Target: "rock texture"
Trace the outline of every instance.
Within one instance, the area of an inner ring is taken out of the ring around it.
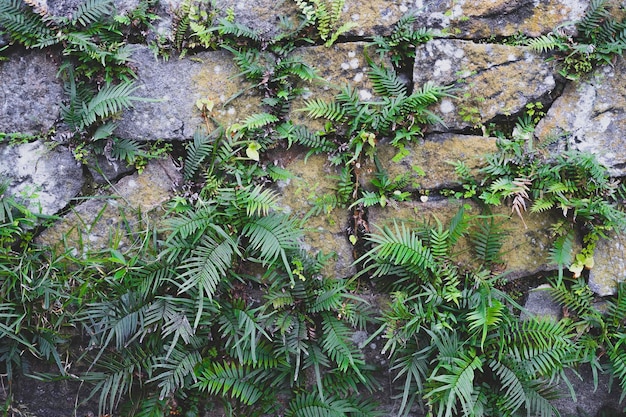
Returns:
[[[0,145],[0,177],[9,181],[9,193],[25,202],[31,211],[47,215],[54,215],[64,208],[79,194],[84,183],[81,166],[75,159],[71,151],[64,147],[39,141],[20,145]]]
[[[608,168],[612,176],[626,176],[626,138],[623,133],[626,129],[626,84],[622,76],[626,71],[626,60],[620,57],[613,66],[604,66],[588,77],[583,79],[576,83],[569,83],[561,95],[555,102],[537,128],[536,135],[542,140],[547,140],[552,136],[565,135],[568,148],[594,153],[599,161]]]
[[[543,143],[555,135],[561,137],[558,149],[570,148],[594,153],[615,177],[626,177],[626,60],[621,58],[576,82],[560,78],[554,63],[509,39],[505,45],[501,38],[522,34],[536,36],[581,18],[589,0],[439,0],[435,1],[379,0],[346,0],[342,19],[357,24],[332,47],[299,45],[292,53],[316,68],[321,79],[300,85],[307,93],[293,104],[286,117],[294,123],[305,123],[312,129],[321,129],[323,121],[310,121],[300,109],[307,98],[331,100],[340,86],[347,83],[356,88],[362,101],[376,100],[368,75],[365,51],[372,36],[391,33],[393,25],[408,12],[416,15],[417,25],[434,29],[440,37],[415,49],[415,61],[404,78],[408,87],[419,88],[427,82],[456,87],[455,98],[445,99],[431,109],[445,124],[427,127],[425,136],[398,150],[382,139],[376,144],[378,163],[392,179],[407,174],[410,180],[403,190],[410,193],[409,201],[368,208],[367,217],[370,229],[404,223],[410,226],[426,221],[449,220],[464,203],[472,215],[481,212],[477,204],[443,198],[441,190],[460,186],[449,161],[462,161],[473,170],[482,166],[485,153],[494,151],[496,139],[489,136],[489,124],[504,122],[508,127],[527,106],[540,102],[549,110],[534,133]],[[110,240],[123,225],[140,232],[160,211],[182,180],[178,169],[171,159],[150,162],[143,173],[91,159],[84,168],[74,158],[68,145],[49,146],[50,142],[34,141],[16,145],[0,144],[0,176],[9,179],[11,194],[28,197],[31,209],[46,214],[60,214],[63,218],[39,237],[39,243],[55,246],[64,239],[75,252],[132,246],[135,242]],[[229,51],[190,51],[183,57],[173,55],[166,61],[145,45],[134,46],[133,65],[138,75],[135,94],[148,99],[119,114],[117,137],[144,142],[160,140],[175,142],[180,153],[197,128],[213,128],[196,107],[196,100],[209,99],[214,105],[210,115],[226,127],[264,109],[260,90],[244,81]],[[292,176],[276,184],[284,210],[301,219],[306,219],[303,244],[311,253],[334,253],[325,273],[343,278],[354,274],[356,252],[347,235],[352,213],[345,206],[311,215],[314,199],[335,192],[337,171],[323,155],[304,159],[304,153],[281,153],[278,145],[266,163],[282,163]],[[64,96],[62,83],[56,76],[60,59],[56,51],[32,51],[13,46],[7,61],[0,62],[0,137],[45,137],[62,128],[60,111]],[[509,279],[521,279],[554,271],[547,257],[553,242],[550,227],[558,214],[525,214],[523,221],[505,205],[493,209],[509,234],[501,264]],[[289,0],[214,0],[220,17],[231,11],[237,22],[254,28],[267,40],[281,32],[281,15],[293,23],[299,19],[297,5]],[[616,282],[626,280],[626,248],[620,233],[598,243],[594,268],[590,271],[589,286],[599,297],[614,294]],[[585,414],[594,415],[604,402],[611,401],[605,390],[596,396],[587,380],[574,384],[580,401],[558,403],[563,415],[575,415],[579,406]],[[146,35],[149,41],[161,35],[172,40],[182,0],[160,2],[156,12],[162,17]],[[529,294],[527,308],[534,314],[559,317],[560,311],[539,288]],[[60,16],[70,15],[81,1],[30,1],[42,10]],[[98,163],[112,186],[77,200],[81,193],[89,191],[86,177],[100,183]],[[361,188],[370,189],[375,165],[370,161],[357,169]],[[139,0],[116,0],[117,13],[124,13],[137,5]],[[462,262],[473,263],[471,252],[467,252]],[[313,26],[306,33],[315,38]],[[368,56],[379,59],[371,49]],[[0,47],[7,41],[0,35]]]
[[[12,53],[5,62],[0,61],[0,132],[7,133],[18,133],[35,136],[48,134],[54,127],[60,116],[60,107],[63,97],[63,89],[62,82],[55,77],[58,69],[57,59],[43,51],[21,52]]]
[[[190,139],[197,128],[205,126],[200,111],[196,108],[195,101],[201,99],[212,99],[218,109],[213,115],[222,123],[234,123],[259,110],[260,98],[246,95],[237,99],[237,107],[222,105],[247,86],[236,76],[239,72],[232,61],[230,53],[225,51],[200,53],[185,59],[172,58],[168,61],[157,58],[148,48],[137,46],[133,58],[140,76],[137,84],[138,88],[135,94],[153,101],[137,103],[133,108],[125,112],[116,132],[119,136],[144,141],[162,140],[177,141]]]
[[[523,110],[526,104],[543,100],[549,96],[556,86],[552,65],[539,56],[522,47],[490,44],[481,44],[457,40],[434,40],[418,47],[416,55],[414,71],[414,82],[418,87],[434,80],[440,85],[453,85],[458,88],[457,100],[447,99],[442,100],[438,109],[443,119],[445,128],[453,131],[469,127],[480,127],[499,117],[509,116]]]

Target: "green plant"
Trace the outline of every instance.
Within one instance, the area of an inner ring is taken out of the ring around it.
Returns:
[[[576,274],[580,273],[584,266],[593,267],[593,251],[597,240],[611,231],[625,230],[626,224],[626,214],[619,206],[619,183],[610,178],[605,168],[599,164],[593,155],[573,150],[566,151],[554,156],[544,156],[541,152],[546,143],[535,148],[532,135],[534,124],[528,115],[518,122],[511,138],[499,137],[497,143],[498,151],[486,156],[486,164],[479,172],[480,182],[474,179],[463,164],[457,164],[456,170],[464,180],[466,192],[460,193],[468,197],[476,196],[486,204],[499,206],[506,201],[511,204],[512,211],[523,220],[526,211],[537,213],[553,210],[561,213],[569,223],[577,225],[584,235],[582,252],[577,255],[566,257],[558,247],[552,254],[561,269],[568,260],[570,270]],[[572,249],[571,245],[562,246],[568,233],[556,227],[559,247]]]
[[[128,81],[134,77],[132,70],[126,65],[129,61],[132,49],[125,41],[122,24],[113,18],[113,0],[88,0],[81,4],[71,16],[55,16],[50,14],[45,7],[31,7],[18,0],[7,0],[0,5],[0,25],[4,26],[13,42],[18,42],[28,48],[41,48],[59,45],[63,47],[63,55],[76,60],[76,71],[81,75],[89,78],[100,77],[108,83],[121,79]]]
[[[440,417],[510,415],[526,412],[530,415],[551,416],[557,413],[549,401],[554,394],[554,383],[565,376],[564,371],[575,363],[577,347],[573,340],[574,327],[567,321],[554,322],[531,318],[520,321],[516,313],[522,308],[495,286],[499,278],[481,267],[474,270],[463,269],[455,262],[454,249],[458,242],[468,235],[472,221],[462,207],[447,227],[438,221],[433,225],[423,224],[412,230],[403,225],[381,229],[367,237],[374,247],[359,260],[365,263],[364,271],[393,290],[391,302],[383,312],[381,326],[376,334],[382,334],[386,341],[383,351],[391,356],[391,369],[401,388],[400,413],[408,413],[415,400],[425,404],[429,415]],[[497,259],[498,245],[476,253],[485,262]]]
[[[410,59],[415,58],[415,46],[430,41],[435,37],[435,33],[431,30],[424,28],[414,28],[417,18],[415,14],[410,13],[405,15],[393,26],[391,34],[388,36],[377,35],[373,37],[372,44],[375,48],[381,59],[388,57],[396,69],[405,69],[409,63]]]
[[[408,87],[394,70],[375,63],[368,58],[370,69],[368,74],[373,86],[373,90],[381,98],[375,101],[361,101],[357,91],[346,84],[332,102],[326,102],[320,99],[309,99],[300,111],[307,112],[309,117],[327,119],[330,123],[323,132],[314,134],[320,138],[302,142],[312,142],[320,147],[312,149],[317,153],[332,146],[331,163],[338,165],[342,164],[360,166],[367,158],[372,159],[376,151],[377,142],[384,139],[389,140],[392,145],[399,146],[422,135],[422,126],[439,122],[440,119],[427,108],[443,97],[450,97],[451,88],[438,86],[428,83],[409,94]]]
[[[568,312],[568,316],[578,331],[576,342],[579,354],[579,362],[590,364],[593,374],[594,386],[598,387],[598,378],[600,373],[608,372],[615,378],[622,391],[621,400],[626,397],[626,352],[624,348],[626,341],[626,323],[624,319],[626,315],[626,285],[622,283],[618,284],[616,296],[606,300],[604,305],[600,306],[583,278],[576,278],[571,280],[552,282],[551,293],[555,300],[561,304]]]
[[[3,385],[7,379],[9,401],[12,394],[13,383],[16,376],[29,369],[28,365],[39,359],[49,360],[57,365],[60,374],[65,374],[65,364],[61,354],[62,350],[61,346],[67,342],[63,329],[66,314],[65,306],[68,296],[64,289],[66,284],[62,266],[62,255],[57,257],[49,257],[46,248],[37,248],[32,244],[35,226],[49,220],[48,216],[37,215],[28,210],[26,206],[15,197],[9,195],[8,182],[2,181],[0,185],[0,300],[0,373]]]
[[[528,40],[526,44],[535,50],[542,52],[554,51],[554,57],[561,65],[560,73],[567,78],[576,79],[582,75],[590,72],[600,64],[612,64],[614,57],[622,55],[626,47],[626,21],[616,19],[616,14],[612,12],[608,0],[593,0],[582,19],[573,25],[576,30],[568,32],[569,27],[559,27],[549,34],[533,39]]]
[[[304,17],[304,25],[315,25],[320,38],[324,41],[324,46],[329,47],[336,42],[339,37],[357,26],[356,22],[348,21],[340,24],[344,6],[346,0],[294,0]]]

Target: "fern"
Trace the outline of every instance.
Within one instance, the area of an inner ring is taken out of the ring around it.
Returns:
[[[260,35],[255,31],[244,25],[238,23],[232,22],[226,19],[220,19],[219,24],[214,30],[218,31],[220,35],[232,35],[236,37],[245,38],[254,42],[259,42],[261,39]]]
[[[105,17],[113,14],[114,6],[113,0],[86,0],[84,3],[80,4],[72,16],[71,20],[72,24],[80,23],[81,25],[86,26],[101,20]]]
[[[438,267],[429,248],[425,247],[422,242],[415,233],[408,230],[403,223],[400,229],[396,223],[393,231],[386,227],[379,229],[379,234],[373,234],[367,238],[376,246],[361,257],[357,262],[373,260],[376,262],[369,267],[374,269],[373,276],[379,276],[384,275],[388,270],[387,263],[392,265],[401,266],[414,273],[419,274],[428,271],[433,271]]]
[[[196,386],[210,395],[230,395],[230,397],[238,400],[247,405],[251,405],[255,403],[264,395],[263,382],[262,378],[263,374],[262,369],[250,369],[249,367],[239,366],[235,364],[213,362],[209,364],[203,364],[198,376],[198,381]]]
[[[379,66],[372,62],[370,62],[368,75],[375,93],[387,97],[405,96],[407,88],[404,82],[403,82],[395,71],[387,69],[383,66]]]
[[[313,99],[305,101],[305,107],[298,110],[308,112],[308,116],[314,118],[324,118],[331,121],[340,122],[345,119],[346,113],[340,104],[333,102],[327,103],[321,99]]]
[[[296,249],[298,246],[297,242],[300,236],[300,232],[295,226],[295,221],[287,219],[287,216],[276,214],[271,214],[267,216],[253,220],[245,224],[243,229],[242,234],[250,239],[250,248],[258,252],[264,264],[270,263],[280,257],[287,272],[292,273],[286,251]]]
[[[28,7],[24,6],[23,2],[19,0],[7,0],[0,3],[0,27],[4,27],[11,38],[23,44],[28,48],[34,47],[41,48],[52,45],[58,42],[54,29],[49,27],[41,16]]]
[[[327,313],[321,315],[323,322],[322,326],[323,334],[323,338],[321,344],[323,350],[337,365],[339,370],[343,372],[350,368],[359,375],[360,373],[359,367],[365,364],[361,354],[353,344],[352,346],[349,337],[351,333],[349,328],[343,323],[331,314]]]
[[[501,256],[500,252],[505,240],[507,233],[501,229],[501,224],[496,223],[493,217],[484,218],[484,219],[472,233],[470,237],[472,241],[474,250],[478,258],[483,262],[489,265],[499,262]]]
[[[209,135],[204,134],[201,130],[196,130],[193,137],[193,142],[188,145],[187,152],[183,168],[183,175],[186,180],[191,180],[198,170],[202,162],[213,152],[214,146],[211,142],[213,138]]]
[[[179,288],[179,293],[184,293],[196,288],[205,296],[210,300],[214,297],[218,285],[231,266],[233,257],[238,251],[235,241],[228,237],[223,233],[221,237],[204,235],[188,258],[184,260],[180,267],[181,272],[179,279],[183,281],[178,284]]]
[[[163,400],[182,388],[187,384],[186,380],[190,378],[193,382],[197,382],[197,378],[195,372],[195,368],[202,360],[202,358],[197,350],[186,351],[177,349],[173,349],[173,354],[166,358],[158,358],[153,370],[157,372],[157,375],[148,380],[147,383],[157,382],[160,389],[159,399]]]
[[[438,417],[447,416],[459,413],[464,416],[468,416],[473,415],[473,410],[475,406],[474,385],[475,375],[476,371],[482,371],[482,360],[477,356],[466,355],[459,351],[457,356],[452,358],[450,363],[442,362],[429,379],[434,386],[425,396],[434,408]],[[458,411],[458,405],[462,407]]]

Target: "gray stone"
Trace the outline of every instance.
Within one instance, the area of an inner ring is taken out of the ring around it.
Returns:
[[[445,126],[434,126],[433,130],[452,131],[469,127],[482,127],[497,117],[509,116],[522,110],[527,103],[543,99],[553,91],[556,85],[552,64],[546,62],[544,58],[536,55],[526,48],[495,44],[478,44],[466,41],[454,40],[434,40],[417,48],[414,75],[415,88],[419,88],[428,82],[434,82],[439,85],[453,85],[459,89],[455,94],[459,99],[443,99],[435,109],[442,118]]]
[[[459,179],[455,178],[453,166],[447,162],[463,161],[468,168],[474,172],[485,164],[484,155],[496,151],[495,138],[489,137],[453,134],[432,134],[419,141],[413,141],[404,147],[404,153],[400,153],[398,149],[388,144],[379,144],[377,154],[381,166],[392,180],[398,176],[409,175],[411,180],[405,189],[412,192],[418,191],[457,187],[459,186]],[[368,175],[362,186],[366,187],[372,176]]]
[[[28,52],[18,51],[9,55],[7,61],[0,62],[0,132],[9,133],[19,133],[31,135],[46,135],[53,127],[55,122],[60,116],[60,105],[63,98],[63,87],[61,81],[55,77],[58,70],[58,60],[44,51],[34,50]]]
[[[251,94],[244,94],[233,103],[224,108],[224,103],[247,86],[237,75],[239,71],[234,65],[230,53],[225,51],[205,52],[182,59],[172,58],[168,61],[155,58],[153,53],[147,47],[137,46],[133,55],[139,78],[136,84],[138,88],[133,95],[156,100],[148,102],[136,102],[134,107],[124,112],[115,133],[121,137],[143,141],[165,140],[170,141],[190,139],[197,128],[205,126],[205,122],[195,104],[197,99],[211,99],[215,105],[213,116],[221,122],[227,125],[237,120],[243,120],[247,115],[255,113],[261,99]]]
[[[103,155],[89,155],[86,165],[94,181],[98,184],[106,184],[134,171],[135,167],[127,165],[125,161],[110,159]]]
[[[76,161],[71,151],[62,146],[55,146],[39,141],[15,146],[0,145],[0,175],[9,179],[9,192],[13,195],[22,198],[27,204],[31,211],[48,215],[55,214],[68,205],[72,199],[79,194],[84,182],[81,165]]]
[[[78,253],[83,253],[90,250],[99,250],[110,247],[112,237],[119,237],[119,241],[114,243],[121,248],[130,246],[128,239],[132,236],[127,231],[140,232],[148,226],[146,215],[159,208],[174,195],[174,191],[181,182],[181,174],[169,158],[162,160],[151,160],[141,174],[137,173],[123,178],[95,198],[90,198],[72,208],[71,212],[42,233],[38,239],[39,244],[54,247],[64,242]]]
[[[298,218],[305,218],[312,208],[315,199],[326,194],[334,196],[336,181],[331,177],[339,175],[339,168],[330,166],[324,155],[310,156],[306,161],[301,157],[294,160],[285,168],[294,176],[287,180],[279,182],[278,186],[280,193],[280,205],[289,213]],[[305,233],[303,245],[306,250],[315,255],[319,252],[327,255],[333,253],[337,255],[328,261],[324,272],[327,276],[346,277],[353,275],[357,271],[353,265],[354,257],[352,252],[353,248],[346,235],[346,229],[348,217],[348,209],[339,207],[328,212],[309,217],[306,222]]]
[[[523,319],[529,316],[536,317],[540,319],[549,319],[556,322],[562,317],[562,308],[553,298],[549,291],[550,287],[547,285],[543,285],[529,291],[527,300],[524,306],[526,311],[522,313],[521,318]]]
[[[594,379],[592,371],[588,365],[584,365],[577,369],[578,376],[571,371],[566,371],[567,376],[572,385],[577,399],[572,400],[567,385],[562,381],[557,388],[560,393],[560,398],[550,401],[559,411],[561,416],[568,417],[572,416],[607,417],[624,417],[624,414],[619,412],[625,408],[626,404],[619,402],[619,387],[616,379],[611,384],[611,377],[607,374],[599,374],[597,387],[594,386]],[[605,414],[600,411],[612,412]]]
[[[546,116],[538,125],[535,134],[541,140],[546,140],[556,135],[565,135],[569,148],[595,154],[599,162],[607,167],[611,176],[622,176],[626,175],[626,106],[626,59],[617,58],[614,66],[604,66],[588,77],[567,85],[562,94],[553,104]]]
[[[617,284],[626,280],[626,243],[623,238],[623,234],[613,234],[607,239],[601,239],[597,244],[594,253],[594,266],[590,269],[588,285],[590,289],[595,293],[601,296],[615,295],[617,291]]]

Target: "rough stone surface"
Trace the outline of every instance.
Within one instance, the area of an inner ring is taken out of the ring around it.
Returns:
[[[594,266],[590,271],[588,284],[590,289],[597,294],[601,296],[616,295],[617,283],[626,281],[626,243],[623,235],[612,234],[608,239],[602,239],[597,243],[594,255]]]
[[[89,155],[86,165],[95,183],[100,184],[107,184],[112,181],[114,181],[123,176],[131,173],[135,170],[135,166],[129,166],[123,161],[107,159],[105,155]]]
[[[437,112],[443,119],[445,126],[436,126],[435,129],[454,130],[485,125],[498,116],[503,117],[519,112],[528,103],[540,100],[549,95],[556,86],[552,65],[526,48],[491,44],[478,44],[466,41],[454,40],[435,40],[418,47],[414,70],[414,81],[417,88],[433,80],[439,85],[453,85],[459,88],[457,94],[458,100],[444,98],[436,108]]]
[[[552,245],[552,240],[546,231],[555,220],[552,216],[544,214],[526,214],[523,221],[516,215],[512,214],[509,207],[494,207],[493,212],[497,215],[496,220],[501,222],[501,228],[507,232],[512,238],[505,241],[502,250],[501,269],[507,271],[506,278],[511,280],[528,276],[541,272],[554,270],[555,266],[550,264],[547,258],[548,252]],[[462,204],[466,204],[468,214],[480,215],[480,210],[475,204],[468,201],[449,200],[438,198],[432,198],[424,202],[392,202],[384,208],[377,206],[370,208],[368,215],[371,231],[376,232],[377,228],[385,226],[393,227],[394,223],[405,223],[409,229],[425,221],[435,225],[435,217],[445,224],[457,213]],[[467,250],[464,255],[459,248],[461,262],[474,265],[474,257]],[[468,248],[467,242],[458,242],[461,247]]]
[[[521,317],[524,318],[529,316],[533,316],[542,319],[549,319],[555,321],[555,322],[561,319],[562,315],[562,307],[554,300],[549,291],[549,285],[543,285],[529,291],[527,299],[524,305],[526,311],[522,313]]]
[[[84,182],[81,165],[76,161],[71,151],[62,146],[51,147],[40,141],[14,146],[0,145],[0,176],[9,179],[9,191],[11,195],[22,198],[32,212],[48,215],[55,214],[68,205],[72,199],[79,194]]]
[[[582,17],[590,1],[585,0],[542,0],[538,1],[528,0],[495,0],[491,1],[471,0],[452,0],[446,2],[446,11],[443,16],[448,19],[449,32],[463,38],[471,38],[476,39],[497,36],[511,36],[521,33],[530,36],[537,36],[552,31],[555,27],[578,20]]]
[[[353,42],[351,43],[336,44],[329,48],[323,46],[305,47],[299,48],[294,52],[294,56],[298,56],[306,63],[315,68],[320,79],[304,86],[307,90],[303,97],[294,100],[290,117],[294,122],[307,125],[312,129],[322,129],[325,120],[313,120],[307,117],[305,112],[297,111],[304,106],[305,99],[321,99],[329,103],[346,83],[357,90],[362,101],[371,101],[375,99],[368,73],[368,66],[364,53],[367,44],[363,42]],[[375,62],[380,63],[377,56],[372,56]],[[390,68],[392,63],[385,61],[385,65]],[[371,56],[374,51],[370,51]],[[320,60],[321,55],[324,59]]]
[[[0,132],[36,135],[46,134],[53,128],[55,123],[60,116],[60,105],[63,98],[63,85],[56,77],[58,66],[56,59],[50,57],[45,51],[16,52],[8,56],[8,61],[0,61]]]
[[[170,159],[150,161],[142,174],[134,174],[123,178],[111,187],[108,192],[94,198],[88,199],[83,203],[73,207],[71,212],[41,235],[37,241],[42,244],[53,247],[61,242],[64,236],[68,248],[72,248],[80,253],[92,250],[99,250],[110,247],[112,239],[119,238],[126,233],[118,233],[124,228],[129,228],[135,232],[139,232],[145,229],[149,220],[145,214],[157,209],[174,195],[174,189],[181,181],[181,175]],[[127,237],[122,237],[118,244],[120,248],[127,248],[131,243]]]
[[[403,148],[407,155],[400,157],[398,148],[388,145],[379,145],[377,155],[383,168],[391,179],[404,175],[410,174],[410,182],[405,190],[413,192],[421,190],[430,190],[455,187],[459,185],[458,179],[453,176],[453,167],[446,162],[463,161],[470,170],[475,170],[484,165],[483,155],[495,151],[495,138],[488,137],[452,134],[434,134],[426,136],[423,140],[412,142]],[[369,175],[363,185],[372,179]]]
[[[597,70],[594,74],[575,83],[568,84],[561,95],[555,102],[537,128],[535,133],[540,140],[545,140],[555,135],[565,135],[569,148],[595,154],[599,162],[608,167],[610,175],[617,176],[626,175],[626,110],[626,81],[624,77],[626,70],[626,59],[616,59],[615,66],[605,66]]]
[[[231,123],[257,111],[260,99],[254,96],[245,95],[237,99],[237,106],[229,105],[224,108],[223,104],[246,86],[237,76],[239,72],[232,61],[230,53],[225,51],[206,52],[180,59],[172,57],[168,62],[156,57],[147,47],[137,47],[133,55],[139,76],[138,88],[134,94],[143,97],[156,100],[152,102],[140,102],[135,104],[134,108],[125,111],[116,131],[117,136],[145,141],[160,140],[181,140],[190,139],[196,129],[205,125],[201,115],[195,104],[197,99],[210,99],[214,101],[215,107],[213,114],[221,123]]]
[[[551,401],[554,406],[559,410],[561,416],[620,417],[624,417],[624,402],[619,403],[619,388],[616,380],[612,382],[608,374],[599,374],[597,387],[594,386],[594,377],[589,366],[586,365],[577,370],[579,376],[570,371],[565,371],[568,378],[571,383],[576,394],[576,401],[572,401],[567,385],[563,382],[559,385],[558,389],[561,394],[561,398]]]
[[[324,156],[311,156],[306,162],[301,158],[296,159],[286,167],[294,177],[278,183],[281,196],[281,205],[293,215],[299,218],[304,218],[313,207],[313,203],[316,197],[334,193],[335,182],[331,177],[339,174],[338,168],[330,166]],[[305,232],[304,247],[314,255],[320,251],[325,254],[336,253],[335,257],[328,261],[325,273],[330,276],[345,277],[353,275],[356,271],[352,264],[354,258],[352,252],[352,246],[348,240],[345,230],[347,225],[348,213],[347,209],[337,208],[328,213],[323,213],[309,218],[306,222],[304,232]]]

